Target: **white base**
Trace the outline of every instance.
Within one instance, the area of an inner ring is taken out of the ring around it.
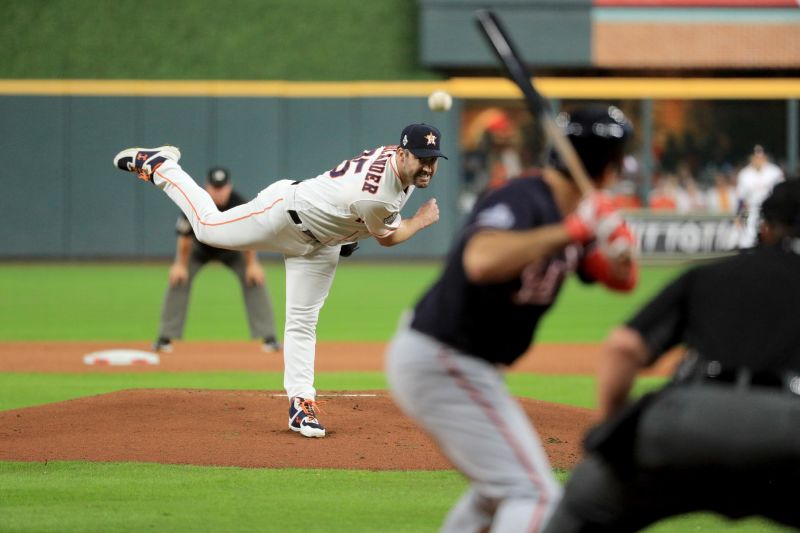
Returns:
[[[159,356],[153,353],[137,350],[123,349],[108,350],[95,352],[85,355],[83,359],[84,363],[88,365],[104,365],[119,366],[142,365],[157,365],[161,362]]]

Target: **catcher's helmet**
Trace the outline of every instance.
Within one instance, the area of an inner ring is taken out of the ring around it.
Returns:
[[[625,143],[633,135],[633,128],[621,110],[613,105],[604,107],[587,107],[578,109],[570,113],[561,113],[555,119],[573,145],[587,172],[593,180],[599,179],[609,164],[619,166],[622,161]],[[550,164],[566,175],[570,174],[555,151],[551,149],[549,156]]]

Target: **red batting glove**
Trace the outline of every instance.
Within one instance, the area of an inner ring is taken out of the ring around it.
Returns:
[[[566,229],[572,241],[586,243],[593,239],[596,233],[597,227],[601,219],[615,212],[613,203],[609,197],[601,192],[593,192],[583,198],[574,212],[566,217],[564,223]]]
[[[633,258],[635,254],[636,241],[632,231],[625,221],[617,212],[601,218],[597,226],[596,235],[597,244],[604,255],[612,259],[616,259],[625,256]]]
[[[635,260],[636,244],[635,238],[631,230],[622,218],[615,213],[602,219],[598,225],[596,242],[589,246],[585,254],[582,264],[582,270],[591,278],[601,282],[607,287],[613,290],[626,292],[632,290],[638,282],[638,266]]]
[[[638,284],[638,266],[636,262],[632,260],[628,261],[622,265],[607,257],[597,245],[591,245],[587,250],[581,265],[582,271],[592,279],[600,282],[608,288],[615,291],[626,292],[631,291]]]

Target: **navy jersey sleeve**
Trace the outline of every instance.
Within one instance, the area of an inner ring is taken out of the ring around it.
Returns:
[[[685,273],[666,287],[633,317],[625,324],[641,333],[650,352],[648,363],[652,364],[660,357],[670,349],[686,340],[686,332],[688,297],[692,271]]]
[[[545,191],[541,188],[524,187],[522,182],[523,178],[517,178],[521,181],[513,181],[483,198],[473,211],[464,232],[468,238],[480,231],[488,229],[507,230],[523,230],[554,222],[552,214],[548,216],[547,211],[552,211],[549,207],[548,198],[544,197]]]

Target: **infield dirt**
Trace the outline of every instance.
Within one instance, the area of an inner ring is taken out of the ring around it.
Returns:
[[[279,391],[196,390],[190,389],[137,389],[0,412],[0,460],[27,461],[70,460],[155,462],[159,463],[253,467],[351,468],[377,470],[427,470],[452,468],[432,441],[398,410],[386,391],[319,391],[323,413],[321,417],[329,430],[325,439],[306,439],[287,429],[287,398]],[[165,372],[228,370],[282,371],[282,354],[260,352],[256,343],[177,343],[174,353],[161,355],[161,365],[121,367],[83,365],[82,356],[97,350],[123,347],[106,343],[0,343],[0,372]],[[553,466],[570,469],[580,457],[580,444],[583,434],[595,419],[594,411],[529,399],[519,400],[534,423]],[[576,345],[541,345],[521,360],[513,371],[564,374],[592,374],[600,351],[599,345]],[[317,371],[380,371],[385,345],[374,343],[319,343],[317,355]],[[669,358],[649,373],[665,375],[674,366],[675,357]],[[147,349],[146,345],[131,343],[124,348]]]

